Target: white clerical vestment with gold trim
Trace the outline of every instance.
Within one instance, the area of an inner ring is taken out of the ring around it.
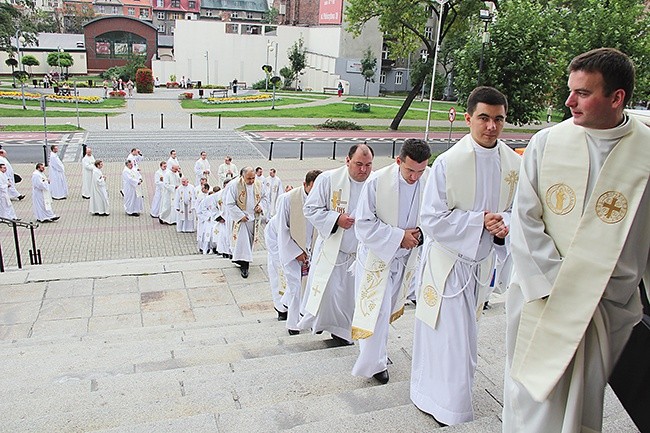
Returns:
[[[477,309],[485,300],[494,263],[492,259],[494,251],[504,256],[507,252],[505,246],[495,246],[492,235],[484,228],[484,211],[499,212],[509,226],[509,211],[514,195],[520,159],[516,153],[499,140],[494,148],[482,148],[468,135],[435,160],[424,194],[421,215],[421,226],[426,236],[422,257],[421,280],[417,300],[411,381],[411,398],[418,408],[433,415],[437,420],[450,425],[473,420],[472,388],[477,359]]]

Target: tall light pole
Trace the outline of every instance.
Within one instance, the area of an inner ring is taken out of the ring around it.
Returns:
[[[209,54],[207,50],[206,50],[204,54],[204,56],[206,59],[206,84],[209,84]]]
[[[478,74],[477,79],[477,86],[481,85],[480,84],[480,77],[482,72],[484,61],[484,53],[485,47],[490,41],[490,34],[488,31],[488,27],[492,20],[492,15],[489,10],[480,10],[480,18],[484,23],[484,30],[482,36],[482,45],[480,59]]]
[[[60,59],[61,61],[61,54],[63,51],[63,49],[59,46],[57,46],[57,63],[60,70],[59,80],[63,80],[63,76],[61,64]]]
[[[275,52],[274,60],[274,70],[276,74],[278,74],[277,69],[278,46],[278,42],[273,42],[275,43],[271,43],[271,45],[268,49]],[[276,85],[274,82],[273,86],[272,107],[272,109],[275,109],[275,99],[276,89]]]
[[[266,61],[265,65],[268,65],[269,61],[269,51],[271,47],[271,43],[270,40],[267,39],[266,54]],[[266,73],[265,87],[265,91],[268,91],[269,75],[270,74]]]
[[[15,37],[16,41],[17,50],[20,76],[21,89],[22,101],[22,106],[24,110],[26,110],[26,106],[24,90],[24,73],[25,75],[24,66],[21,60],[21,46],[20,44],[25,42],[25,38],[19,33],[21,33],[20,29],[17,29]]]
[[[432,76],[429,101],[427,115],[427,120],[426,124],[424,140],[427,141],[428,139],[430,125],[431,111],[434,89],[435,78],[435,74],[438,56],[439,48],[439,43],[441,30],[442,18],[444,7],[448,0],[436,0],[440,5],[440,11],[438,17],[437,32],[435,48],[434,61],[432,71]]]

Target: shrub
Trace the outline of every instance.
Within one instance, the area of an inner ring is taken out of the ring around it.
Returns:
[[[338,120],[334,121],[331,119],[327,119],[324,124],[315,125],[319,128],[329,129],[352,130],[361,130],[362,127],[353,122],[342,120]]]
[[[257,82],[253,83],[252,88],[255,90],[262,90],[266,89],[266,78],[263,79]],[[271,85],[268,87],[272,87]]]
[[[138,93],[153,93],[154,83],[154,79],[153,74],[151,69],[146,68],[142,68],[137,70],[136,75],[136,88]]]
[[[363,113],[370,112],[370,104],[364,103],[356,103],[352,105],[352,111],[357,112],[361,112]]]
[[[184,92],[180,94],[179,94],[178,98],[179,100],[192,99],[193,97],[193,92]]]

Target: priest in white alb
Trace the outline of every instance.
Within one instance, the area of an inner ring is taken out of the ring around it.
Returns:
[[[57,145],[53,145],[49,148],[51,149],[49,165],[50,192],[53,199],[58,200],[67,198],[68,192],[67,180],[66,178],[64,165],[58,155],[59,149]]]
[[[8,193],[11,199],[15,199],[22,200],[25,196],[18,191],[16,187],[16,175],[14,170],[11,164],[8,159],[8,155],[6,149],[0,149],[0,163],[5,164],[6,166],[6,174],[9,184]]]
[[[224,163],[219,166],[217,174],[219,183],[219,186],[224,187],[226,179],[231,180],[240,175],[237,167],[232,161],[232,157],[226,156],[224,159]]]
[[[45,167],[43,163],[36,164],[36,169],[32,174],[32,188],[33,210],[35,218],[38,222],[49,222],[58,220],[60,217],[53,212],[52,205],[52,198],[50,192],[50,183],[45,174]]]
[[[130,160],[126,160],[122,175],[122,189],[124,197],[124,208],[127,215],[138,217],[142,213],[144,209],[143,194],[141,185],[142,183],[142,179],[139,173],[133,169],[133,164]]]
[[[176,209],[175,202],[176,190],[181,184],[181,179],[178,165],[173,165],[166,170],[163,180],[163,190],[161,198],[161,204],[159,218],[160,224],[165,224],[172,225],[176,224]]]
[[[167,164],[168,168],[174,166],[174,165],[178,166],[178,171],[182,177],[182,173],[179,160],[178,160],[176,151],[172,149],[170,152],[170,156],[167,161]]]
[[[194,186],[190,184],[188,178],[184,177],[181,180],[181,185],[176,189],[174,202],[176,213],[176,224],[177,232],[195,232],[195,206],[196,198]]]
[[[602,432],[605,389],[611,373],[634,327],[643,316],[638,283],[650,271],[650,190],[648,184],[650,169],[650,129],[624,112],[634,89],[634,66],[626,54],[611,48],[600,48],[578,55],[569,64],[567,107],[571,110],[572,118],[534,135],[525,151],[513,212],[511,235],[513,274],[506,302],[507,335],[506,340],[507,353],[504,392],[503,429],[505,433]],[[648,370],[648,359],[639,354],[638,362],[641,369]],[[638,384],[629,384],[632,391]]]
[[[200,154],[200,158],[196,161],[194,167],[195,179],[195,185],[199,185],[201,178],[209,179],[211,173],[210,164],[207,158],[207,154],[204,150]]]
[[[359,244],[356,268],[356,285],[355,308],[352,325],[352,339],[358,339],[360,354],[352,370],[353,375],[376,379],[383,384],[388,383],[388,343],[389,325],[403,314],[406,297],[414,284],[423,234],[419,227],[419,213],[428,173],[428,166],[431,149],[425,141],[417,139],[407,139],[403,144],[395,163],[373,173],[362,190],[356,209],[355,231]]]
[[[6,165],[4,163],[0,163],[0,217],[8,219],[15,219],[17,218],[9,193],[9,181],[6,175],[7,169]]]
[[[287,306],[281,301],[287,290],[287,282],[285,277],[283,268],[280,262],[278,239],[278,219],[277,214],[269,220],[264,229],[265,241],[267,252],[267,269],[271,294],[272,299],[277,316],[278,321],[286,321],[288,313]]]
[[[277,175],[275,167],[269,170],[269,176],[265,178],[265,182],[268,192],[269,196],[270,208],[270,212],[271,216],[275,215],[277,208],[277,200],[280,194],[284,192],[282,181]]]
[[[95,168],[95,157],[92,155],[92,151],[90,147],[86,147],[86,151],[81,163],[82,167],[82,189],[81,194],[83,199],[90,199],[91,189],[92,191],[93,175],[93,171]]]
[[[278,212],[276,216],[278,220],[278,254],[287,285],[282,301],[288,308],[286,327],[290,335],[299,334],[298,324],[300,318],[300,310],[311,261],[316,232],[310,221],[305,218],[303,211],[304,203],[313,187],[315,179],[321,174],[321,170],[311,170],[306,175],[302,186],[280,196],[278,204]]]
[[[256,180],[254,171],[252,167],[246,167],[239,178],[231,182],[226,189],[224,195],[224,203],[232,225],[232,236],[231,241],[232,261],[240,266],[240,273],[243,278],[247,278],[249,274],[249,269],[254,248],[261,248],[263,244],[263,228],[268,212],[268,200],[265,189],[262,183]]]
[[[164,185],[164,177],[167,167],[166,161],[162,161],[159,165],[159,169],[154,173],[154,180],[155,190],[151,205],[150,215],[154,218],[158,218],[160,214],[162,197],[165,190]]]
[[[108,216],[110,212],[109,209],[109,201],[106,178],[102,171],[104,165],[102,160],[98,160],[93,164],[94,168],[91,180],[92,180],[91,187],[89,205],[89,212],[92,214],[102,216]]]
[[[311,329],[313,333],[328,331],[337,343],[342,345],[353,344],[351,332],[354,309],[355,281],[353,266],[356,257],[357,241],[354,231],[355,211],[359,196],[365,182],[372,171],[374,152],[370,147],[364,144],[355,144],[349,150],[345,166],[322,173],[316,180],[313,188],[307,198],[303,210],[304,214],[318,232],[318,237],[315,244],[301,312],[305,315],[297,325],[300,330]]]
[[[443,426],[473,421],[472,393],[477,359],[477,321],[489,292],[497,254],[504,258],[507,252],[504,240],[508,233],[511,205],[514,195],[521,157],[498,138],[505,124],[508,103],[505,95],[492,87],[478,87],[470,93],[464,118],[471,132],[435,160],[425,188],[421,210],[421,228],[425,235],[414,327],[410,396],[413,402],[421,410],[430,414]]]

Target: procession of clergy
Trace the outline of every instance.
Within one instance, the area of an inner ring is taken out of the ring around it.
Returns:
[[[183,176],[174,150],[154,175],[156,187],[150,215],[185,232],[197,230],[198,250],[227,257],[240,267],[241,276],[247,279],[255,248],[266,248],[271,293],[278,320],[285,321],[288,334],[328,332],[338,345],[349,345],[358,340],[359,355],[351,373],[384,384],[389,381],[388,336],[390,323],[401,317],[408,302],[415,304],[410,396],[414,404],[444,426],[473,420],[472,393],[477,360],[478,322],[489,294],[509,286],[505,312],[508,324],[503,427],[504,432],[601,432],[605,385],[613,367],[641,313],[638,284],[647,267],[650,248],[649,155],[650,130],[623,111],[634,86],[634,69],[628,57],[616,50],[603,48],[577,56],[569,67],[569,106],[574,117],[533,136],[522,165],[520,156],[499,139],[509,106],[505,95],[491,87],[478,87],[470,94],[464,118],[470,132],[428,167],[432,151],[424,140],[406,139],[394,164],[373,172],[374,149],[364,143],[351,146],[344,166],[325,172],[309,170],[301,187],[284,190],[274,171],[265,179],[250,166],[239,171],[228,156],[218,170],[216,187],[210,189],[207,180],[212,173],[204,151],[194,167],[196,189]],[[47,196],[57,199],[66,197],[63,167],[53,146],[49,182],[40,163],[32,178],[35,216],[40,221],[56,220]],[[83,194],[93,215],[108,215],[106,186],[101,161],[94,161],[89,148],[83,162]],[[122,189],[126,214],[138,216],[143,212],[139,150],[133,149],[124,166]],[[9,193],[3,184],[2,196],[10,203]],[[612,245],[611,253],[595,246]]]

